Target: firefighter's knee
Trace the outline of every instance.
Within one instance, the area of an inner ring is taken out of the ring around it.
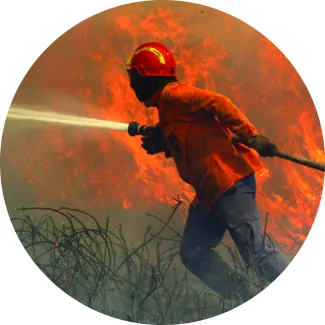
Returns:
[[[187,240],[183,239],[180,245],[180,250],[179,252],[181,261],[186,268],[190,268],[190,267],[193,262],[193,260],[198,253],[199,252],[198,247],[194,247],[196,246],[190,244]]]

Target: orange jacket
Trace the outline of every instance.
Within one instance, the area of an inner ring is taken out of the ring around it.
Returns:
[[[201,202],[209,212],[218,197],[233,186],[235,182],[259,170],[262,166],[257,153],[253,150],[241,144],[232,144],[232,133],[247,140],[258,133],[256,129],[239,109],[226,97],[220,94],[190,86],[179,82],[169,84],[158,94],[145,104],[149,106],[157,106],[159,116],[159,123],[181,178],[195,189],[196,197],[193,203]]]

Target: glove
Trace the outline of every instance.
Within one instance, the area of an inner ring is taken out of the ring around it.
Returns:
[[[159,124],[157,124],[153,126],[148,126],[146,129],[146,135],[141,138],[142,143],[142,147],[147,153],[148,154],[152,155],[163,152],[165,153],[165,157],[167,158],[171,157],[168,147],[160,127]]]
[[[274,155],[274,151],[278,150],[277,149],[276,145],[271,142],[270,141],[267,137],[260,135],[258,135],[248,140],[248,145],[255,150],[263,157],[273,157]]]

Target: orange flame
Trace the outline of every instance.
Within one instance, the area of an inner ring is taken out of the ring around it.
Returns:
[[[304,83],[289,62],[276,47],[249,26],[221,12],[194,4],[173,2],[149,2],[151,3],[132,4],[101,13],[79,24],[58,39],[37,61],[27,75],[16,94],[14,102],[28,105],[43,104],[60,113],[74,114],[123,122],[134,120],[140,123],[151,124],[158,121],[157,111],[147,110],[137,102],[128,84],[124,63],[138,44],[148,41],[160,41],[173,49],[179,66],[178,73],[180,79],[191,84],[223,93],[239,105],[261,132],[267,135],[285,151],[320,161],[325,161],[321,128],[315,108]],[[71,205],[78,204],[88,210],[98,209],[107,210],[118,202],[125,210],[140,207],[144,210],[156,208],[172,203],[172,197],[178,192],[188,204],[194,196],[193,189],[181,181],[171,160],[165,160],[163,156],[147,156],[141,148],[139,140],[117,132],[59,128],[55,126],[46,127],[40,136],[37,128],[30,130],[31,145],[26,145],[22,151],[18,134],[8,150],[4,150],[5,158],[18,176],[23,178],[20,184],[37,195],[38,202],[49,202],[50,198],[57,198],[59,204]],[[269,232],[293,254],[299,249],[309,231],[317,211],[323,184],[323,174],[276,158],[265,162],[265,168],[258,176],[258,197],[261,213],[270,213]],[[9,184],[10,176],[3,175],[4,183]],[[31,162],[25,163],[27,154]]]

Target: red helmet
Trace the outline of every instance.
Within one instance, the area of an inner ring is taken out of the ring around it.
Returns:
[[[129,59],[126,63],[130,68],[136,69],[141,76],[159,76],[172,77],[176,75],[176,62],[173,56],[171,51],[164,45],[156,42],[149,42],[141,45],[134,51]]]

